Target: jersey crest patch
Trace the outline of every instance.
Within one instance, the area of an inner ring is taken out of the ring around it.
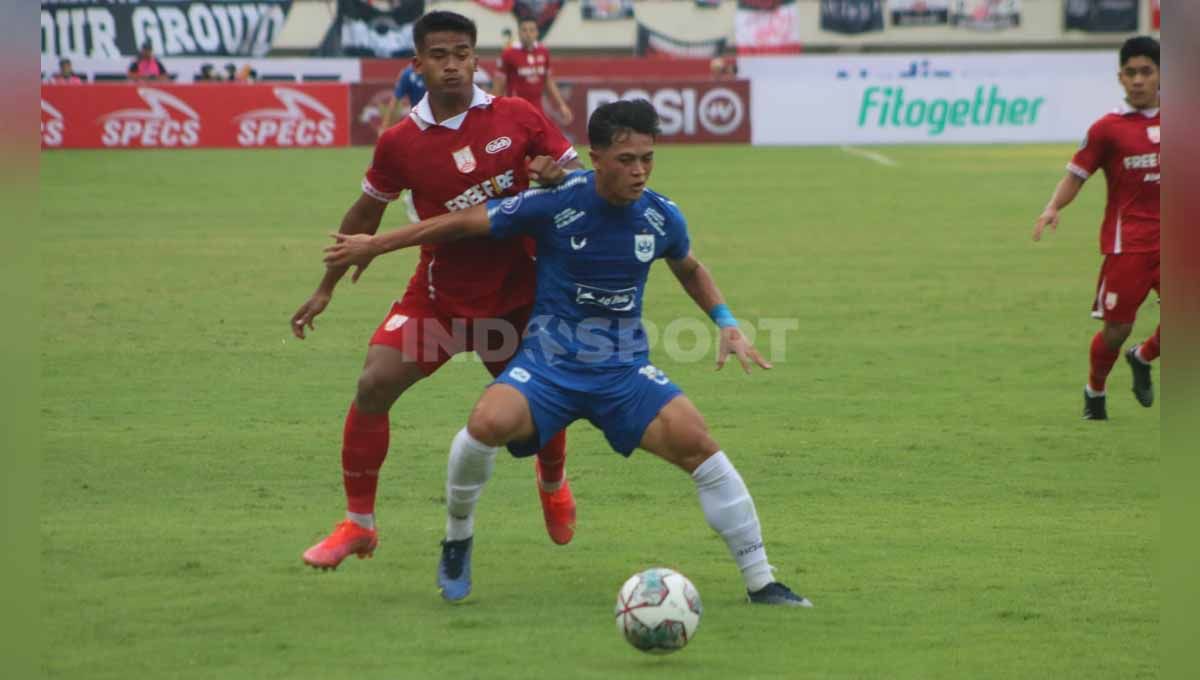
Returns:
[[[466,174],[474,171],[477,167],[477,162],[469,146],[467,146],[453,152],[452,155],[458,170],[462,173]]]
[[[655,249],[655,236],[652,234],[639,234],[635,236],[635,255],[638,261],[643,262],[650,262],[654,259]]]
[[[1151,126],[1147,128],[1147,134],[1152,143],[1156,144],[1160,144],[1160,139],[1161,137],[1160,126]]]

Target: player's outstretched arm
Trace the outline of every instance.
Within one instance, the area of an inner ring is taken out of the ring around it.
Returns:
[[[385,253],[415,246],[448,242],[466,238],[487,236],[490,232],[490,221],[485,203],[467,209],[448,213],[430,218],[402,228],[375,235],[335,233],[330,235],[336,242],[325,249],[324,261],[328,267],[340,267],[357,266],[351,281],[357,281],[360,273],[374,258]]]
[[[687,256],[678,260],[667,258],[667,262],[672,272],[684,289],[697,305],[715,321],[720,329],[720,343],[716,365],[718,371],[724,366],[730,354],[735,354],[746,373],[750,373],[752,364],[768,370],[773,366],[766,361],[738,329],[737,323],[725,303],[722,295],[709,271],[690,251]]]
[[[333,267],[327,266],[324,274],[314,293],[300,307],[292,316],[290,325],[293,333],[299,339],[305,339],[305,328],[316,330],[313,321],[329,304],[335,287],[349,267]],[[377,231],[386,208],[386,204],[363,193],[343,217],[339,230],[341,234],[372,234]],[[364,265],[354,275],[354,281],[361,275]]]
[[[1058,184],[1049,202],[1035,223],[1032,235],[1033,241],[1039,241],[1044,231],[1048,226],[1052,230],[1056,230],[1059,220],[1059,211],[1067,206],[1075,199],[1082,187],[1085,180],[1069,171]]]

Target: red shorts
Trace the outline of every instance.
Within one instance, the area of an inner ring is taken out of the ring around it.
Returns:
[[[1106,254],[1099,276],[1092,311],[1092,317],[1116,323],[1133,323],[1137,312],[1151,290],[1158,292],[1160,288],[1160,252]]]
[[[384,345],[398,349],[410,360],[416,362],[427,376],[435,372],[454,355],[462,352],[475,351],[493,376],[498,375],[515,354],[533,305],[519,307],[497,318],[451,318],[441,313],[425,292],[413,289],[409,291],[402,300],[395,302],[387,315],[370,339],[369,345]]]

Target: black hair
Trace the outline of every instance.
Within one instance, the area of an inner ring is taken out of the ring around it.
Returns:
[[[1160,66],[1160,44],[1158,40],[1148,36],[1136,36],[1125,41],[1120,50],[1120,65],[1124,66],[1130,59],[1137,57],[1146,57],[1152,60],[1156,66]]]
[[[593,112],[588,123],[587,130],[590,147],[596,149],[608,148],[621,131],[643,133],[656,138],[660,133],[658,114],[651,103],[643,98],[634,100],[619,100],[602,105]]]
[[[472,47],[476,46],[477,32],[475,23],[470,19],[460,14],[442,10],[437,10],[426,13],[417,20],[413,27],[413,35],[414,45],[417,51],[421,51],[424,47],[425,40],[428,34],[436,32],[449,32],[467,34]]]
[[[60,68],[65,65],[73,63],[69,60],[71,59],[63,57],[65,58],[60,58],[59,63]]]

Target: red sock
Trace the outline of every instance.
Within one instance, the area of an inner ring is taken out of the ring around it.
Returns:
[[[1138,350],[1139,357],[1147,362],[1152,362],[1160,356],[1160,325],[1151,337],[1141,344]]]
[[[556,434],[537,454],[541,469],[542,481],[550,483],[560,482],[563,478],[566,450],[565,430]]]
[[[379,469],[386,458],[389,440],[389,420],[387,414],[361,413],[353,402],[345,420],[342,454],[343,478],[349,512],[361,514],[372,514],[374,510]]]
[[[1103,339],[1102,333],[1098,332],[1092,339],[1090,350],[1090,362],[1089,385],[1094,392],[1105,392],[1105,383],[1114,363],[1120,355],[1120,350],[1110,350]]]

